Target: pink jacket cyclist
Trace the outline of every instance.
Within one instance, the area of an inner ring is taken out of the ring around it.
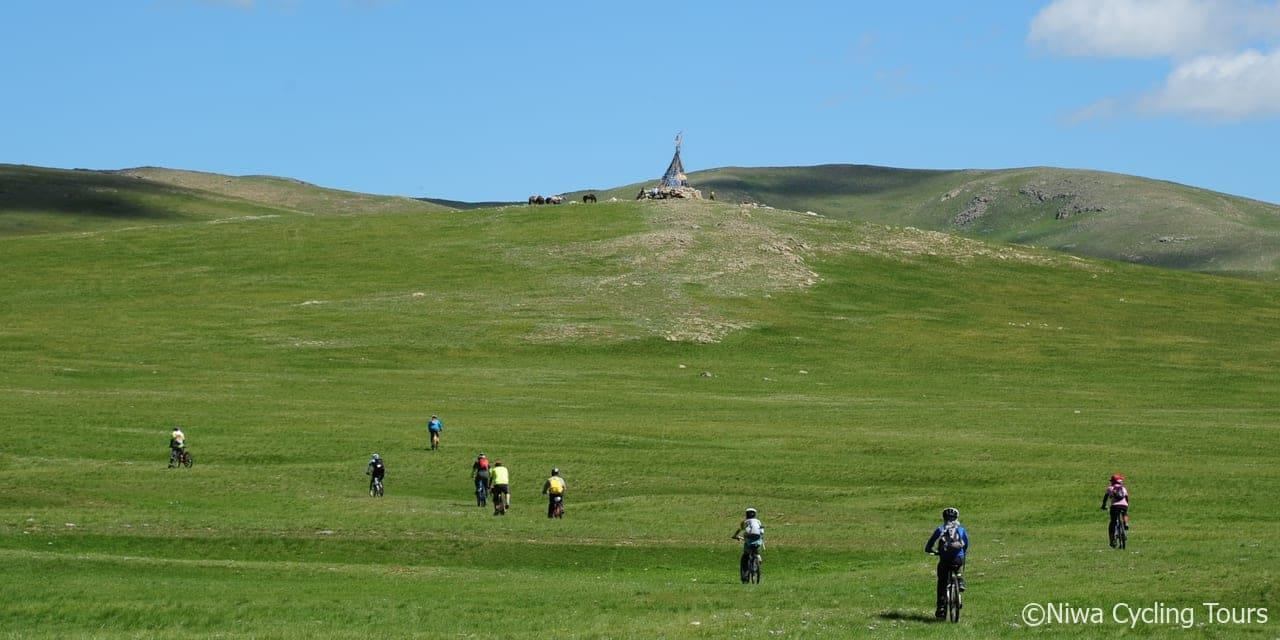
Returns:
[[[1126,530],[1129,528],[1128,505],[1129,492],[1124,483],[1125,477],[1120,474],[1113,474],[1110,479],[1110,483],[1102,499],[1101,509],[1108,510],[1108,500],[1110,504],[1109,540],[1112,547],[1117,547],[1117,536],[1121,527]]]
[[[1111,483],[1107,488],[1104,494],[1102,504],[1105,509],[1109,499],[1112,507],[1127,507],[1129,494],[1127,487],[1124,486],[1124,476],[1120,474],[1111,475]]]

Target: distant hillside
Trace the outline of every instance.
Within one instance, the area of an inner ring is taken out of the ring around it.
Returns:
[[[830,217],[934,230],[990,240],[1039,246],[1076,254],[1183,270],[1271,280],[1280,277],[1280,206],[1168,182],[1111,173],[1041,167],[1001,170],[922,171],[855,165],[826,165],[796,168],[728,168],[692,173],[689,180],[707,194],[714,190],[720,200],[757,202],[784,209],[815,212]]]
[[[71,170],[0,164],[0,236],[63,231],[89,230],[110,227],[222,219],[249,216],[284,215],[353,214],[411,211],[432,212],[450,210],[445,206],[401,197],[376,196],[322,188],[295,180],[260,176],[239,177],[157,168],[142,168],[113,171]]]
[[[1111,173],[1041,167],[1000,170],[914,170],[858,165],[826,165],[809,167],[725,168],[695,172],[689,175],[692,185],[721,202],[758,204],[841,219],[946,232],[991,241],[1038,246],[1073,254],[1189,271],[1270,281],[1280,280],[1280,206],[1173,183]],[[263,215],[335,215],[470,210],[515,204],[381,196],[329,189],[286,178],[259,176],[237,177],[150,167],[113,171],[91,171],[0,165],[0,235],[7,235],[163,222]],[[651,181],[592,191],[602,201],[631,199]],[[568,202],[579,202],[586,190],[564,193]]]
[[[302,212],[321,214],[373,213],[410,210],[433,211],[447,210],[454,208],[432,202],[403,197],[373,195],[325,188],[293,179],[268,176],[245,176],[235,177],[216,174],[149,167],[120,170],[114,173],[187,188],[202,190],[221,195]]]

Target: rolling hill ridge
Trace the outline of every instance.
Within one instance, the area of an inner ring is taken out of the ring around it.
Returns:
[[[1071,254],[1181,270],[1269,281],[1280,280],[1280,206],[1168,182],[1103,172],[1042,167],[999,170],[913,170],[860,165],[823,165],[810,167],[724,168],[690,173],[690,183],[723,202],[760,204],[832,218],[939,231],[988,241],[1037,246]],[[387,212],[436,212],[506,206],[524,203],[478,203],[361,194],[324,188],[285,178],[258,176],[237,177],[151,167],[113,171],[64,170],[0,164],[0,235],[114,225],[218,218],[251,209],[254,215],[348,215]],[[643,183],[590,191],[606,199],[630,200]],[[565,194],[574,201],[589,191],[584,190]]]

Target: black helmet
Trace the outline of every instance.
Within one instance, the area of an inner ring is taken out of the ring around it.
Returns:
[[[755,518],[757,515],[757,510],[754,508],[746,508],[745,514],[747,518]]]
[[[942,515],[943,520],[947,522],[954,521],[958,520],[959,513],[957,508],[952,507],[948,507],[943,510]]]
[[[557,468],[553,468],[551,471],[551,475],[553,475],[554,476],[559,474],[559,469]]]

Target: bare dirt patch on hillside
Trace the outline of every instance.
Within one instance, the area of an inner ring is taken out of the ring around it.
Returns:
[[[555,302],[561,308],[593,309],[601,317],[626,319],[621,326],[600,327],[563,317],[563,322],[542,327],[528,336],[531,341],[608,340],[654,336],[673,341],[716,343],[732,332],[752,326],[747,320],[728,316],[716,299],[763,296],[810,287],[822,281],[809,262],[818,255],[857,253],[908,261],[930,256],[964,262],[984,259],[1042,264],[1067,263],[1086,266],[1086,262],[1030,249],[990,244],[944,233],[908,228],[856,224],[759,206],[676,200],[648,203],[645,229],[632,234],[605,240],[576,243],[553,250],[550,256],[523,256],[527,259],[604,262],[608,267],[566,285],[575,297]]]
[[[876,232],[868,232],[855,242],[841,245],[841,249],[861,253],[905,260],[922,256],[949,258],[963,263],[978,259],[1013,261],[1029,264],[1067,266],[1094,271],[1104,271],[1103,267],[1076,257],[1023,247],[988,243],[942,232],[923,230],[912,227],[896,227],[869,225]]]
[[[652,204],[646,230],[611,240],[573,244],[555,252],[554,259],[616,259],[615,269],[577,284],[586,296],[607,305],[620,316],[633,318],[642,332],[674,341],[715,342],[731,331],[747,327],[747,323],[727,317],[700,299],[702,295],[713,297],[756,296],[814,284],[820,277],[805,263],[806,241],[776,231],[774,225],[755,219],[753,210],[695,201],[659,201]],[[771,212],[778,216],[794,214]]]

